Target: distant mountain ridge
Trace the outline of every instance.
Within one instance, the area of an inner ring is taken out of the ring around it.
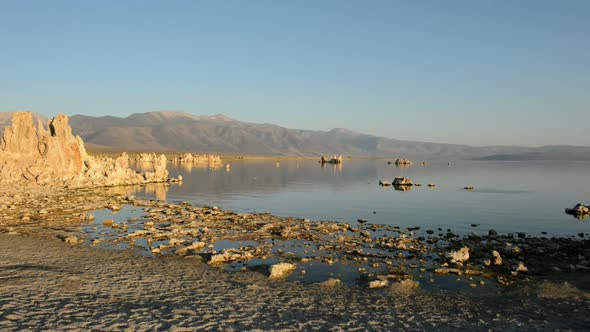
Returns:
[[[74,133],[80,135],[89,146],[132,151],[187,151],[192,152],[243,155],[278,155],[313,156],[337,154],[360,157],[399,157],[430,159],[475,159],[520,160],[541,159],[590,160],[590,147],[568,146],[523,147],[497,146],[476,147],[466,145],[434,143],[400,140],[380,137],[356,132],[348,129],[338,128],[326,131],[290,129],[271,124],[262,124],[242,122],[220,114],[211,116],[200,116],[182,112],[152,112],[133,114],[124,118],[112,116],[95,117],[83,115],[75,115],[69,118]],[[0,112],[0,126],[8,120],[9,116]]]
[[[326,132],[309,130],[290,129],[270,124],[247,123],[231,119],[222,115],[208,116],[197,116],[187,113],[153,112],[147,113],[133,114],[125,118],[109,116],[101,117],[94,117],[79,115],[71,116],[70,122],[75,133],[79,134],[86,142],[100,146],[122,148],[132,150],[148,150],[191,151],[228,154],[277,155],[315,156],[326,154],[339,154],[362,157],[409,156],[456,157],[465,155],[474,156],[486,156],[493,153],[506,151],[506,148],[498,151],[494,148],[487,148],[488,152],[477,152],[481,149],[462,145],[428,143],[396,140],[359,133],[348,129],[337,128]]]

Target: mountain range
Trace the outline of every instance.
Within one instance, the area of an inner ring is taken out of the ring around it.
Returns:
[[[185,151],[190,152],[241,155],[273,155],[314,156],[340,154],[345,156],[366,157],[395,157],[433,159],[545,160],[549,159],[572,160],[590,160],[590,147],[574,146],[545,146],[541,147],[489,146],[481,147],[465,145],[434,143],[402,140],[380,137],[339,128],[325,131],[290,129],[275,125],[242,122],[222,115],[200,116],[182,112],[151,112],[133,114],[127,117],[75,115],[70,117],[70,124],[74,133],[81,136],[91,151],[101,149],[135,151]],[[0,127],[10,124],[10,112],[0,112]],[[45,117],[37,115],[41,120],[47,122]]]

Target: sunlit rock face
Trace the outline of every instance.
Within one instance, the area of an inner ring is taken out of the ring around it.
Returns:
[[[13,113],[11,126],[5,127],[0,140],[0,184],[51,185],[77,187],[110,186],[114,185],[147,183],[152,182],[163,182],[168,180],[168,172],[166,168],[166,157],[162,155],[154,158],[153,168],[145,172],[136,172],[129,168],[129,159],[126,153],[115,159],[104,157],[94,157],[88,155],[81,137],[73,135],[66,115],[58,115],[50,121],[47,130],[40,120],[35,127],[32,113],[27,111]]]

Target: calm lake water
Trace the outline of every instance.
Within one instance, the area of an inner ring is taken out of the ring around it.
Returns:
[[[590,221],[577,219],[564,213],[564,208],[568,208],[579,202],[590,205],[590,162],[538,161],[456,161],[450,165],[446,162],[429,162],[426,166],[416,165],[406,168],[388,165],[386,160],[345,160],[343,165],[327,165],[323,167],[314,160],[232,160],[230,169],[191,168],[169,165],[171,176],[183,175],[184,180],[181,185],[147,187],[138,195],[174,201],[187,201],[199,205],[213,205],[239,212],[268,212],[278,215],[323,220],[354,222],[361,217],[371,223],[394,225],[402,227],[449,228],[458,233],[470,232],[485,233],[491,228],[501,232],[525,232],[534,236],[546,232],[550,235],[574,235],[581,232],[590,232]],[[379,180],[392,181],[395,176],[404,176],[424,185],[400,192],[392,187],[379,187]],[[476,188],[470,191],[462,189],[470,184]],[[426,187],[428,183],[436,184],[435,188]]]

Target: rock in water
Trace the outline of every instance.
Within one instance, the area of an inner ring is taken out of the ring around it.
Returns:
[[[277,279],[286,277],[297,267],[293,264],[289,263],[280,263],[278,264],[272,265],[270,268],[270,274],[269,278],[273,279]]]
[[[584,205],[580,203],[578,203],[571,209],[566,209],[566,213],[579,216],[583,215],[590,214],[590,207]]]
[[[404,177],[395,177],[393,183],[392,183],[393,185],[402,186],[410,186],[414,183],[409,179]]]
[[[519,272],[527,272],[528,270],[528,269],[524,264],[523,262],[519,262],[515,267],[514,265],[514,271]]]
[[[395,165],[399,166],[402,165],[408,166],[413,164],[413,162],[407,159],[401,159],[399,158],[395,160]]]
[[[499,253],[498,251],[494,250],[492,252],[493,261],[494,265],[502,265],[502,258]]]
[[[456,251],[452,251],[448,253],[447,254],[446,256],[454,263],[462,263],[468,260],[469,260],[469,248],[467,247],[462,247],[462,248]]]

